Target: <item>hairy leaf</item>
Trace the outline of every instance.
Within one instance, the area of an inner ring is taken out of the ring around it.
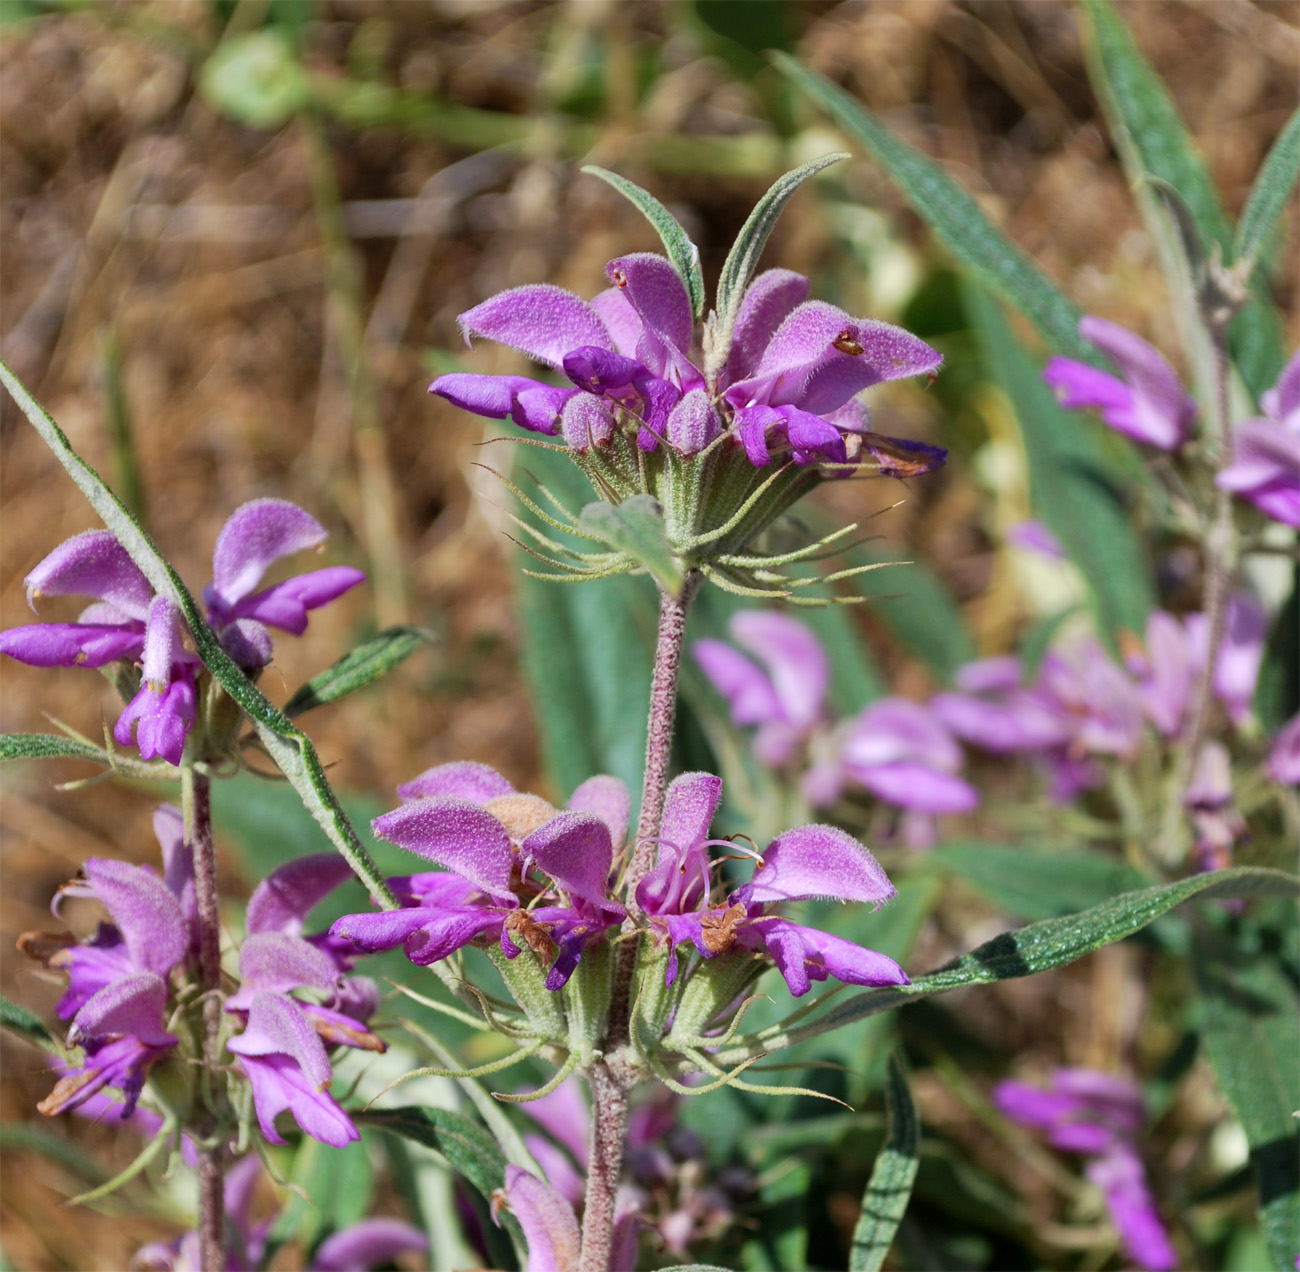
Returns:
[[[384,630],[371,640],[354,649],[299,688],[284,706],[284,714],[291,718],[313,708],[335,700],[366,686],[387,674],[423,645],[435,644],[438,640],[433,633],[421,628],[399,626]]]
[[[29,759],[70,758],[84,759],[103,764],[109,763],[109,757],[102,749],[89,743],[61,735],[39,734],[0,734],[0,762]]]
[[[481,1126],[456,1112],[442,1108],[405,1106],[391,1109],[371,1110],[354,1115],[354,1120],[361,1125],[379,1128],[435,1149],[490,1202],[493,1192],[504,1187],[507,1161],[491,1135]],[[503,1210],[502,1221],[509,1228],[518,1248],[524,1249],[522,1234],[513,1215]]]
[[[1036,325],[1055,350],[1088,362],[1097,363],[1097,354],[1077,333],[1080,311],[985,215],[976,202],[933,161],[893,135],[876,117],[842,89],[786,55],[776,54],[774,60],[794,85],[833,116],[854,138],[861,142],[894,179],[916,212],[931,226],[954,258],[1023,312]]]
[[[1263,955],[1243,960],[1234,948],[1221,948],[1207,936],[1196,944],[1195,971],[1206,1010],[1204,1040],[1219,1080],[1245,1131],[1256,1173],[1263,1232],[1279,1271],[1292,1272],[1300,1238],[1300,1130],[1293,1115],[1300,1106],[1300,1050],[1296,1044],[1296,1022],[1300,1009],[1295,985],[1278,962]]]
[[[578,523],[582,529],[598,536],[612,547],[630,556],[643,566],[663,589],[674,596],[679,596],[684,582],[684,574],[668,540],[661,507],[651,495],[635,495],[616,505],[603,502],[592,502],[582,509]]]
[[[1235,243],[1236,259],[1254,261],[1258,259],[1277,221],[1296,187],[1300,171],[1300,109],[1290,118],[1269,152],[1257,176],[1237,227]]]
[[[702,316],[705,304],[704,282],[698,247],[692,242],[683,227],[661,202],[646,190],[618,174],[595,165],[587,165],[581,170],[604,181],[632,202],[656,230],[664,244],[668,257],[687,288],[693,314],[697,319]]]
[[[307,808],[376,900],[390,908],[397,905],[333,792],[310,739],[262,694],[226,653],[188,589],[145,532],[94,469],[80,457],[54,421],[7,366],[0,361],[0,379],[109,530],[111,530],[159,595],[165,596],[181,610],[201,658],[216,679],[253,722],[263,746],[299,794]]]
[[[1111,0],[1084,0],[1090,35],[1090,63],[1094,85],[1110,120],[1120,152],[1133,182],[1153,177],[1173,187],[1190,210],[1206,249],[1216,244],[1225,257],[1233,251],[1232,230],[1204,160],[1195,147],[1164,84],[1141,53]],[[1257,397],[1273,383],[1282,369],[1284,358],[1281,326],[1274,307],[1257,294],[1234,320],[1230,332],[1231,353],[1249,388]]]
[[[821,170],[848,157],[846,153],[832,153],[802,165],[779,178],[759,201],[744,224],[724,263],[717,288],[716,309],[721,336],[721,347],[725,350],[743,296],[755,272],[765,244],[790,198],[804,182]]]
[[[25,1008],[0,995],[0,1026],[24,1037],[40,1046],[44,1047],[54,1043],[54,1039],[46,1027],[37,1016]]]
[[[874,1165],[862,1202],[862,1211],[854,1232],[849,1264],[850,1272],[880,1272],[908,1204],[919,1166],[919,1125],[903,1064],[896,1052],[890,1058],[886,1091],[888,1130],[886,1141]]]
[[[1300,894],[1300,879],[1281,871],[1255,867],[1236,867],[1123,894],[1079,913],[1038,922],[998,936],[942,968],[917,978],[910,986],[869,991],[803,1025],[791,1028],[779,1025],[755,1033],[712,1056],[721,1067],[738,1064],[753,1054],[778,1050],[920,997],[953,989],[1027,976],[1065,965],[1101,947],[1131,936],[1170,910],[1193,897],[1244,897]]]

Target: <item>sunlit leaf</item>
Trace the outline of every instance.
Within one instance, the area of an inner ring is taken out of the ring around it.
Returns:
[[[862,1202],[862,1211],[854,1232],[849,1264],[850,1272],[880,1272],[908,1204],[919,1166],[918,1142],[919,1125],[902,1062],[896,1054],[890,1057],[886,1090],[888,1129],[886,1141],[874,1165]]]
[[[387,674],[422,646],[437,643],[434,634],[424,629],[401,626],[386,630],[351,651],[298,689],[284,706],[284,714],[291,718],[313,708],[335,700],[366,686]]]

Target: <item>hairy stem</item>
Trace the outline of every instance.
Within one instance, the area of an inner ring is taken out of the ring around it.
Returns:
[[[220,932],[215,853],[211,822],[210,778],[195,771],[191,763],[182,765],[182,798],[185,839],[192,855],[200,939],[200,974],[203,993],[204,1060],[211,1090],[220,1059],[221,1000],[218,993],[220,982]],[[223,1272],[225,1268],[223,1146],[218,1145],[200,1148],[198,1167],[200,1199],[199,1212],[200,1261],[203,1272]]]
[[[628,1114],[629,1076],[618,1072],[604,1061],[598,1061],[585,1072],[591,1095],[592,1119],[589,1159],[578,1272],[610,1272],[618,1185],[621,1171]]]
[[[692,571],[687,575],[680,597],[675,598],[662,591],[659,624],[650,697],[646,752],[641,807],[633,856],[626,877],[626,897],[631,919],[638,914],[635,896],[636,887],[650,870],[656,848],[651,841],[659,835],[673,738],[678,679],[688,610],[701,581],[700,573]]]

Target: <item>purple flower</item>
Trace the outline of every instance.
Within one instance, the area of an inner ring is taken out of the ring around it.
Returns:
[[[85,1056],[80,1067],[68,1070],[38,1107],[47,1116],[74,1109],[108,1086],[120,1090],[125,1097],[121,1117],[131,1117],[150,1069],[180,1043],[166,1028],[170,1004],[170,978],[175,969],[192,961],[197,939],[190,854],[183,845],[179,811],[165,804],[157,812],[154,823],[164,852],[165,879],[145,867],[93,857],[85,865],[85,883],[71,885],[60,894],[96,898],[108,911],[112,924],[101,923],[90,943],[62,946],[46,958],[47,965],[68,972],[68,988],[55,1009],[63,1020],[71,1022],[67,1045],[81,1045]],[[40,939],[34,933],[20,941],[20,947],[39,952]]]
[[[1050,1143],[1057,1148],[1082,1153],[1093,1158],[1085,1171],[1088,1177],[1103,1193],[1127,1254],[1144,1268],[1157,1272],[1177,1267],[1177,1258],[1159,1217],[1136,1146],[1143,1119],[1142,1092],[1131,1082],[1088,1069],[1057,1069],[1047,1090],[1012,1081],[1000,1082],[994,1092],[995,1103],[1004,1115],[1026,1126],[1046,1132]]]
[[[528,1247],[527,1272],[571,1272],[578,1267],[580,1232],[574,1211],[568,1200],[555,1189],[529,1172],[513,1164],[506,1166],[505,1187],[493,1196],[493,1212],[503,1204],[514,1213],[523,1231]]]
[[[873,702],[848,723],[841,740],[839,760],[845,774],[882,801],[929,819],[934,815],[968,812],[977,806],[980,798],[974,788],[956,775],[963,762],[962,751],[938,716],[926,706],[900,698],[884,698]],[[925,836],[926,823],[913,829]]]
[[[1300,353],[1296,353],[1286,367],[1274,389],[1264,394],[1261,403],[1265,417],[1246,420],[1233,429],[1232,462],[1217,474],[1216,485],[1252,502],[1272,519],[1293,527],[1300,527]]]
[[[567,984],[587,943],[622,921],[627,912],[608,894],[615,844],[625,837],[630,802],[623,784],[610,777],[592,778],[575,791],[569,811],[559,812],[537,796],[518,793],[499,773],[482,764],[456,763],[434,768],[398,790],[407,803],[373,822],[375,833],[444,868],[389,881],[403,908],[394,911],[345,916],[331,927],[331,934],[368,953],[401,945],[410,961],[425,966],[472,942],[497,940],[507,959],[519,955],[516,935],[549,964],[546,986],[555,991]]]
[[[247,910],[248,932],[240,951],[241,987],[226,1000],[225,1010],[246,1021],[243,1032],[227,1044],[253,1088],[254,1106],[264,1135],[271,1143],[284,1143],[274,1127],[277,1114],[289,1110],[305,1133],[337,1148],[360,1137],[352,1121],[327,1090],[333,1073],[325,1047],[340,1045],[374,1051],[384,1051],[385,1044],[363,1025],[380,1000],[376,986],[366,978],[343,979],[353,955],[327,936],[307,938],[300,935],[307,912],[351,875],[347,862],[335,853],[296,859],[274,872],[254,891]],[[315,992],[319,1001],[295,998],[293,991]]]
[[[1043,373],[1044,380],[1055,389],[1062,405],[1069,409],[1098,409],[1107,425],[1133,439],[1172,452],[1186,443],[1197,408],[1195,400],[1184,390],[1174,370],[1156,348],[1119,325],[1087,315],[1079,323],[1079,334],[1109,357],[1121,373],[1121,379],[1081,362],[1058,356],[1049,361]]]
[[[689,939],[704,960],[738,949],[769,954],[795,997],[807,993],[812,983],[833,976],[846,983],[874,986],[909,984],[909,978],[892,959],[843,939],[765,912],[766,903],[822,897],[880,905],[896,893],[873,854],[842,830],[827,825],[808,825],[781,833],[763,854],[750,881],[717,903],[711,901],[709,845],[735,846],[728,840],[709,840],[709,827],[721,798],[721,779],[708,773],[687,773],[676,778],[667,791],[657,863],[637,888],[637,904],[672,947],[665,980],[672,985],[678,970],[677,945]]]
[[[1031,551],[1043,556],[1055,559],[1064,559],[1066,554],[1058,539],[1043,522],[1033,519],[1026,519],[1015,524],[1006,532],[1005,541],[1010,545]]]
[[[1264,766],[1265,773],[1273,780],[1283,785],[1300,786],[1300,715],[1296,715],[1280,729],[1274,740]]]
[[[116,661],[141,665],[141,685],[114,727],[114,738],[125,747],[135,742],[143,759],[161,758],[178,765],[195,717],[200,660],[183,646],[183,626],[177,609],[166,597],[156,596],[146,578],[109,530],[88,531],[63,543],[26,577],[29,604],[46,595],[80,595],[95,598],[76,623],[34,624],[0,633],[0,651],[30,665],[102,667]],[[284,500],[260,499],[244,505],[231,516],[220,533],[214,558],[214,583],[205,590],[210,622],[233,658],[250,674],[259,671],[271,658],[271,643],[266,623],[299,634],[306,628],[306,612],[336,598],[365,577],[357,570],[341,566],[301,575],[254,593],[269,564],[281,556],[322,544],[326,531],[306,513]]]
[[[1038,751],[1067,744],[1070,736],[1069,724],[1041,691],[1024,687],[1019,660],[1010,655],[982,660],[965,665],[955,674],[956,691],[936,694],[928,705],[941,722],[962,741],[996,755]]]
[[[753,751],[763,764],[776,768],[789,763],[822,715],[823,700],[829,684],[829,664],[819,641],[807,626],[790,617],[772,611],[750,610],[736,613],[727,625],[733,640],[757,659],[756,663],[726,643],[712,639],[699,640],[692,648],[692,655],[720,694],[728,700],[733,722],[741,726],[759,725]]]
[[[480,336],[505,344],[566,375],[573,387],[557,387],[524,377],[456,373],[439,377],[429,389],[465,410],[563,439],[577,453],[608,445],[617,430],[630,431],[645,452],[665,443],[682,456],[697,455],[725,433],[757,468],[788,456],[801,466],[824,460],[842,464],[870,454],[881,471],[909,475],[942,464],[943,451],[879,437],[868,431],[866,414],[853,395],[883,381],[935,372],[942,358],[921,340],[890,324],[855,318],[827,303],[807,300],[808,280],[787,270],[771,270],[754,278],[737,312],[729,354],[715,384],[707,384],[697,347],[698,332],[685,284],[666,257],[637,252],[611,261],[606,272],[613,286],[589,303],[562,289],[544,284],[522,286],[497,294],[459,317],[467,341]]]

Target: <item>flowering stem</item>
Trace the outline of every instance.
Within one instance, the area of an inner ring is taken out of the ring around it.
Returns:
[[[204,1060],[209,1080],[216,1074],[220,1058],[221,1003],[218,992],[220,981],[220,933],[215,854],[211,823],[210,778],[196,772],[191,762],[182,763],[182,806],[185,840],[192,854],[196,903],[200,935],[200,975],[203,994]],[[224,1242],[224,1207],[223,1146],[219,1145],[200,1148],[198,1170],[200,1189],[199,1221],[200,1259],[203,1272],[224,1272],[226,1261]]]
[[[598,1061],[585,1071],[591,1094],[592,1124],[578,1272],[610,1272],[618,1184],[621,1172],[628,1115],[628,1096],[630,1076],[617,1071],[604,1061]]]
[[[687,575],[679,598],[661,591],[660,616],[650,697],[646,752],[641,807],[633,856],[626,877],[625,895],[630,915],[636,915],[635,889],[650,869],[655,849],[653,842],[660,830],[673,736],[678,680],[688,610],[703,577],[697,571],[690,571]]]

